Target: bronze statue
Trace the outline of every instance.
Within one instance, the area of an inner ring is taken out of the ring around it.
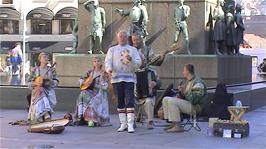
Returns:
[[[236,25],[237,25],[235,29],[236,31],[236,43],[235,52],[236,54],[240,54],[239,49],[240,44],[243,44],[244,33],[245,29],[242,16],[241,17],[241,12],[242,8],[240,4],[237,4],[236,7],[235,21]]]
[[[227,53],[230,55],[234,54],[234,50],[236,46],[236,38],[234,17],[235,6],[233,5],[228,5],[227,11],[226,14],[226,39]]]
[[[98,0],[88,0],[83,4],[85,8],[86,9],[90,12],[91,16],[90,26],[89,33],[90,38],[91,36],[91,40],[92,48],[87,52],[90,54],[98,54],[102,52],[102,46],[101,48],[102,38],[105,30],[106,24],[105,12],[104,8],[100,7],[99,4]]]
[[[73,41],[72,46],[72,51],[69,53],[72,54],[77,53],[78,41],[78,20],[76,17],[75,22],[75,24],[72,31],[73,39],[73,40],[72,43]]]
[[[221,55],[226,53],[225,41],[226,37],[226,26],[225,21],[223,8],[224,2],[223,0],[217,0],[217,4],[213,12],[213,18],[215,21],[213,37],[214,42],[215,46],[215,51],[217,55]]]
[[[226,12],[229,8],[231,6],[235,6],[235,2],[236,4],[235,0],[224,0],[223,11]],[[230,12],[233,14],[234,14],[234,12]]]
[[[186,50],[189,55],[191,55],[191,53],[189,47],[189,38],[188,29],[186,21],[187,18],[190,14],[190,7],[186,5],[183,4],[184,0],[179,0],[175,12],[174,16],[175,22],[176,27],[177,29],[175,33],[175,37],[174,42],[177,43],[179,39],[180,33],[184,34],[183,35],[184,41],[185,39],[185,44]]]
[[[143,2],[146,0],[134,0],[133,3],[133,7],[131,9],[125,10],[120,9],[116,8],[115,11],[119,13],[122,16],[129,16],[130,18],[131,23],[130,30],[130,35],[131,35],[137,31],[142,33],[142,37],[145,39],[148,35],[147,28],[148,18],[148,14],[146,8],[147,7],[143,5]]]

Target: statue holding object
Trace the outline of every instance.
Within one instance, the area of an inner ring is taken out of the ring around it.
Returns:
[[[189,38],[188,29],[187,25],[186,20],[190,14],[190,7],[186,5],[182,4],[184,3],[184,0],[179,0],[178,4],[175,11],[174,17],[176,28],[175,36],[174,41],[174,43],[177,43],[179,39],[180,35],[181,32],[183,35],[184,41],[185,39],[185,44],[186,50],[189,55],[191,55],[191,53],[189,47]]]
[[[102,53],[102,48],[101,46],[102,42],[102,38],[105,30],[106,24],[105,12],[104,8],[100,7],[99,4],[98,0],[88,0],[83,4],[86,10],[87,10],[90,12],[91,16],[90,18],[91,18],[89,31],[89,35],[92,47],[88,52],[90,54],[98,54]]]
[[[141,33],[143,38],[145,39],[148,35],[147,29],[148,17],[148,13],[146,9],[146,6],[143,5],[143,2],[146,0],[134,0],[133,3],[133,7],[131,9],[125,10],[120,9],[116,8],[115,7],[115,12],[119,13],[120,15],[126,17],[124,16],[129,16],[131,22],[130,31],[130,37],[133,33],[137,32],[139,32]]]

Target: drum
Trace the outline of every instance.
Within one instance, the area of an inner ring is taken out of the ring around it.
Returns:
[[[30,125],[29,129],[28,127],[28,132],[37,133],[45,133],[54,134],[58,134],[63,132],[65,128],[65,124],[66,126],[69,122],[69,120],[67,119],[57,119],[55,120],[54,120],[46,122],[38,123],[39,124],[34,124]]]

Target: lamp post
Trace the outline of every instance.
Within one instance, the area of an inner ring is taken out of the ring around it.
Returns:
[[[26,29],[27,31],[26,26],[26,10],[24,6],[27,6],[22,4],[23,1],[22,0],[20,4],[22,12],[23,28],[23,38],[22,36],[23,40],[23,67],[22,80],[22,84],[25,84],[26,80],[25,75],[26,77],[26,69],[25,71],[26,67],[26,45],[25,47],[26,41]]]

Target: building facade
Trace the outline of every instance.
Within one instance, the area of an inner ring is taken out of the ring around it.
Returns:
[[[76,19],[78,15],[78,0],[0,0],[0,49],[2,54],[6,54],[10,50],[11,50],[16,42],[23,42],[23,32],[25,29],[26,37],[26,53],[30,55],[34,55],[34,53],[44,52],[55,53],[64,53],[69,52],[72,48],[72,41],[73,37],[71,33]],[[24,30],[24,24],[26,25]]]

